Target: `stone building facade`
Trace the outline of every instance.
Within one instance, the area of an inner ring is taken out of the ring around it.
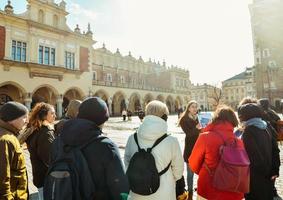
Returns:
[[[203,111],[213,111],[222,100],[221,95],[222,95],[221,90],[221,89],[215,86],[210,85],[205,83],[206,84],[202,84],[192,85],[190,95],[192,99],[198,102],[199,108]]]
[[[257,97],[261,98],[265,97],[270,99],[271,103],[276,107],[279,108],[280,104],[280,101],[283,97],[283,36],[283,0],[253,0],[253,3],[249,6],[251,18],[251,22],[253,37],[254,54],[255,70]]]
[[[240,101],[245,97],[249,97],[256,98],[256,89],[255,76],[254,71],[255,73],[255,67],[250,67],[252,68],[246,68],[246,70],[245,71],[230,78],[222,82],[223,100],[225,104],[229,105],[233,108],[236,109]]]
[[[105,47],[94,49],[95,40],[89,24],[83,32],[78,25],[73,31],[66,25],[66,17],[68,13],[66,9],[66,4],[63,0],[58,4],[51,0],[27,0],[27,11],[21,14],[15,14],[9,0],[3,11],[0,9],[0,104],[13,100],[24,103],[28,108],[32,108],[35,103],[42,101],[52,104],[56,107],[59,118],[70,99],[83,99],[89,96],[99,96],[105,100],[108,105],[110,112],[114,115],[119,115],[124,107],[133,112],[139,108],[143,108],[150,100],[157,99],[166,103],[170,111],[174,113],[177,108],[186,104],[189,100],[190,76],[189,71],[172,66],[168,67],[164,61],[162,64],[150,61],[145,62],[142,58],[136,59],[130,53],[126,56],[121,55],[118,49],[114,54]]]

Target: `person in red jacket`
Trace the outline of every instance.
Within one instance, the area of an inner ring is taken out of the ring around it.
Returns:
[[[244,146],[242,141],[236,138],[233,132],[234,128],[238,125],[238,121],[236,116],[234,112],[230,107],[224,105],[217,108],[213,116],[212,121],[203,131],[199,136],[195,144],[191,154],[189,158],[189,163],[191,170],[195,173],[199,175],[198,180],[197,187],[197,191],[198,195],[205,199],[212,200],[239,200],[243,199],[244,195],[243,193],[239,193],[224,191],[219,190],[213,187],[212,183],[213,177],[208,170],[204,165],[204,162],[211,171],[215,170],[218,164],[220,157],[219,152],[219,148],[224,144],[224,140],[228,142],[236,139],[237,143],[240,147]]]

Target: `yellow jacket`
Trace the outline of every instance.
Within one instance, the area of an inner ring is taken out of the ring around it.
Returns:
[[[16,136],[18,132],[18,130],[9,124],[1,120],[0,121],[0,200],[28,200],[28,188],[27,174],[24,155],[19,142]]]

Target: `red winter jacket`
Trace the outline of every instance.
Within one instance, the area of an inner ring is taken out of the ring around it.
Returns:
[[[204,129],[204,133],[200,134],[197,140],[189,159],[189,164],[192,171],[199,175],[198,180],[197,189],[197,193],[201,196],[209,200],[239,200],[243,199],[244,195],[243,193],[238,193],[221,191],[216,189],[212,186],[212,176],[208,172],[208,170],[203,166],[204,161],[212,172],[216,167],[218,163],[220,158],[219,154],[219,150],[220,146],[224,143],[223,138],[226,142],[235,138],[232,124],[225,122],[222,123],[210,124]],[[237,139],[237,143],[243,148],[243,144],[241,140]],[[222,137],[219,135],[221,133]]]

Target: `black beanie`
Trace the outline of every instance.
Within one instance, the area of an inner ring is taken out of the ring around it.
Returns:
[[[80,106],[77,118],[80,118],[89,120],[93,122],[98,126],[102,124],[106,121],[108,120],[109,116],[108,108],[105,102],[101,98],[97,97],[90,97],[83,101]]]
[[[258,104],[252,103],[248,103],[243,105],[238,108],[238,116],[241,122],[242,121],[246,121],[252,118],[262,118],[262,111]]]
[[[0,112],[0,119],[6,122],[11,121],[12,121],[21,117],[28,113],[28,109],[22,104],[17,102],[11,101],[6,103],[1,107]]]

